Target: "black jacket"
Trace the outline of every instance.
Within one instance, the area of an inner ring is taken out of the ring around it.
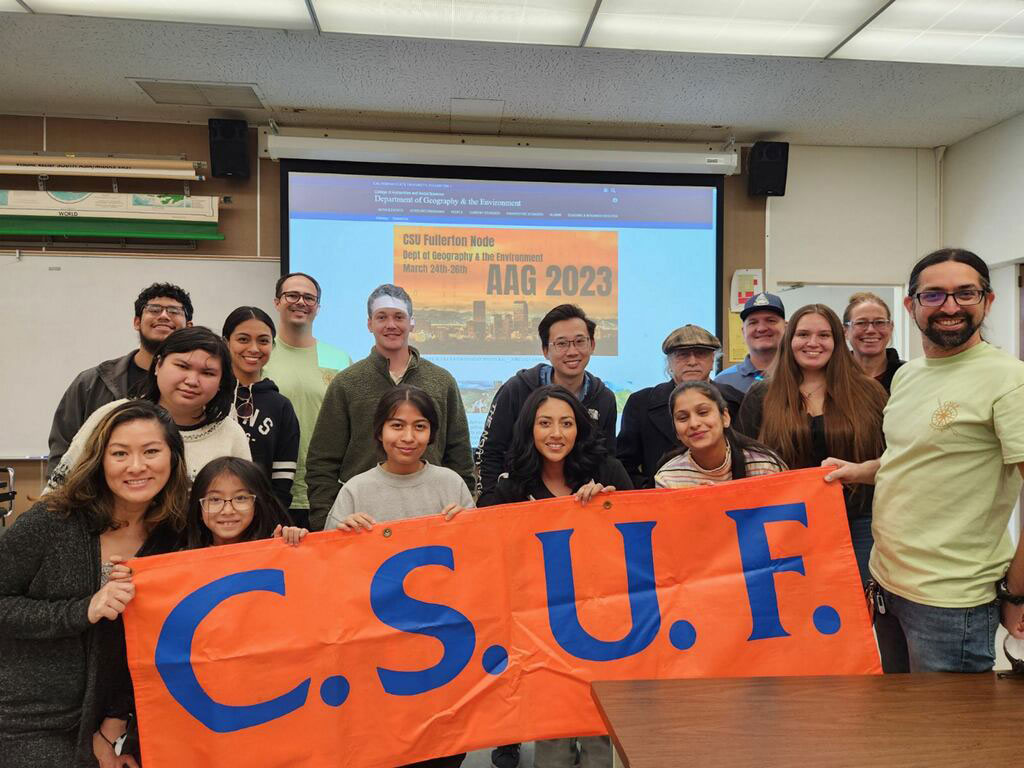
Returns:
[[[893,378],[896,372],[906,361],[901,360],[896,350],[890,347],[886,349],[886,368],[882,375],[875,379],[883,386],[887,393],[891,393],[891,386]]]
[[[483,507],[534,500],[555,498],[550,491],[538,477],[524,489],[503,473],[498,479],[493,490],[482,495],[477,502],[477,507]],[[628,475],[620,462],[612,457],[606,457],[603,463],[598,467],[593,480],[603,485],[611,486],[618,490],[633,490],[632,485]],[[578,487],[571,488],[573,492],[578,491]]]
[[[49,438],[49,455],[47,469],[47,476],[51,475],[79,429],[91,413],[101,406],[127,396],[129,368],[138,349],[133,349],[128,355],[105,361],[94,367],[81,372],[72,382],[64,393],[54,415]]]
[[[90,532],[76,515],[66,517],[53,511],[46,501],[37,503],[18,518],[8,532],[0,536],[0,725],[7,736],[40,731],[78,732],[78,762],[93,766],[92,735],[106,716],[124,718],[133,706],[132,686],[126,658],[122,620],[88,622],[88,605],[100,585],[100,536]],[[137,556],[173,551],[177,538],[171,530],[162,527],[151,534]]]
[[[251,386],[253,413],[247,418],[243,418],[236,413],[235,417],[249,438],[252,460],[263,468],[271,482],[275,495],[281,502],[286,510],[290,509],[292,497],[291,490],[294,479],[299,450],[300,428],[298,420],[290,400],[280,393],[275,383],[269,379],[264,379]],[[239,400],[235,401],[235,408],[239,406]]]
[[[669,405],[669,398],[675,386],[674,381],[670,380],[654,387],[644,388],[629,396],[623,410],[621,427],[617,440],[617,456],[631,477],[634,488],[653,488],[655,474],[662,456],[679,445],[676,435]],[[712,381],[711,385],[717,388],[725,400],[733,423],[736,423],[744,394],[734,387]]]
[[[529,369],[523,369],[503,384],[494,397],[474,457],[479,476],[477,488],[478,494],[492,491],[499,475],[505,471],[506,455],[511,445],[514,426],[524,403],[530,394],[541,385],[541,370],[549,365],[543,362]],[[587,372],[588,388],[582,404],[596,423],[599,432],[603,435],[606,448],[611,455],[615,454],[615,433],[617,417],[617,406],[614,394],[604,384],[601,379]]]

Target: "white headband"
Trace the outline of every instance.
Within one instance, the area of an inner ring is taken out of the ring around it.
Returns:
[[[371,314],[381,309],[397,309],[405,312],[410,315],[411,326],[414,326],[415,322],[408,305],[404,300],[388,295],[382,295],[375,298],[371,304]]]

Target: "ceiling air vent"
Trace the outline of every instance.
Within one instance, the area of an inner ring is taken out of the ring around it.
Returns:
[[[141,79],[131,78],[156,104],[184,106],[203,106],[263,110],[267,108],[254,84],[238,83],[220,83]]]

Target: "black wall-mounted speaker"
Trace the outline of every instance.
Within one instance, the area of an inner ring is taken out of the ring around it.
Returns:
[[[781,196],[785,194],[787,178],[789,142],[758,141],[753,144],[748,155],[748,195],[753,196]]]
[[[217,178],[235,178],[246,179],[250,176],[248,149],[248,128],[246,120],[218,119],[208,119],[211,167],[211,176]]]

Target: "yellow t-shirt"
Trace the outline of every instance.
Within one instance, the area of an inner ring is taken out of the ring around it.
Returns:
[[[1022,483],[1016,464],[1024,461],[1024,363],[983,342],[953,357],[913,360],[897,371],[884,415],[886,447],[876,479],[873,514],[874,545],[869,571],[884,588],[911,601],[933,606],[959,608],[984,604],[995,598],[994,583],[1003,575],[1014,552],[1007,524]]]

